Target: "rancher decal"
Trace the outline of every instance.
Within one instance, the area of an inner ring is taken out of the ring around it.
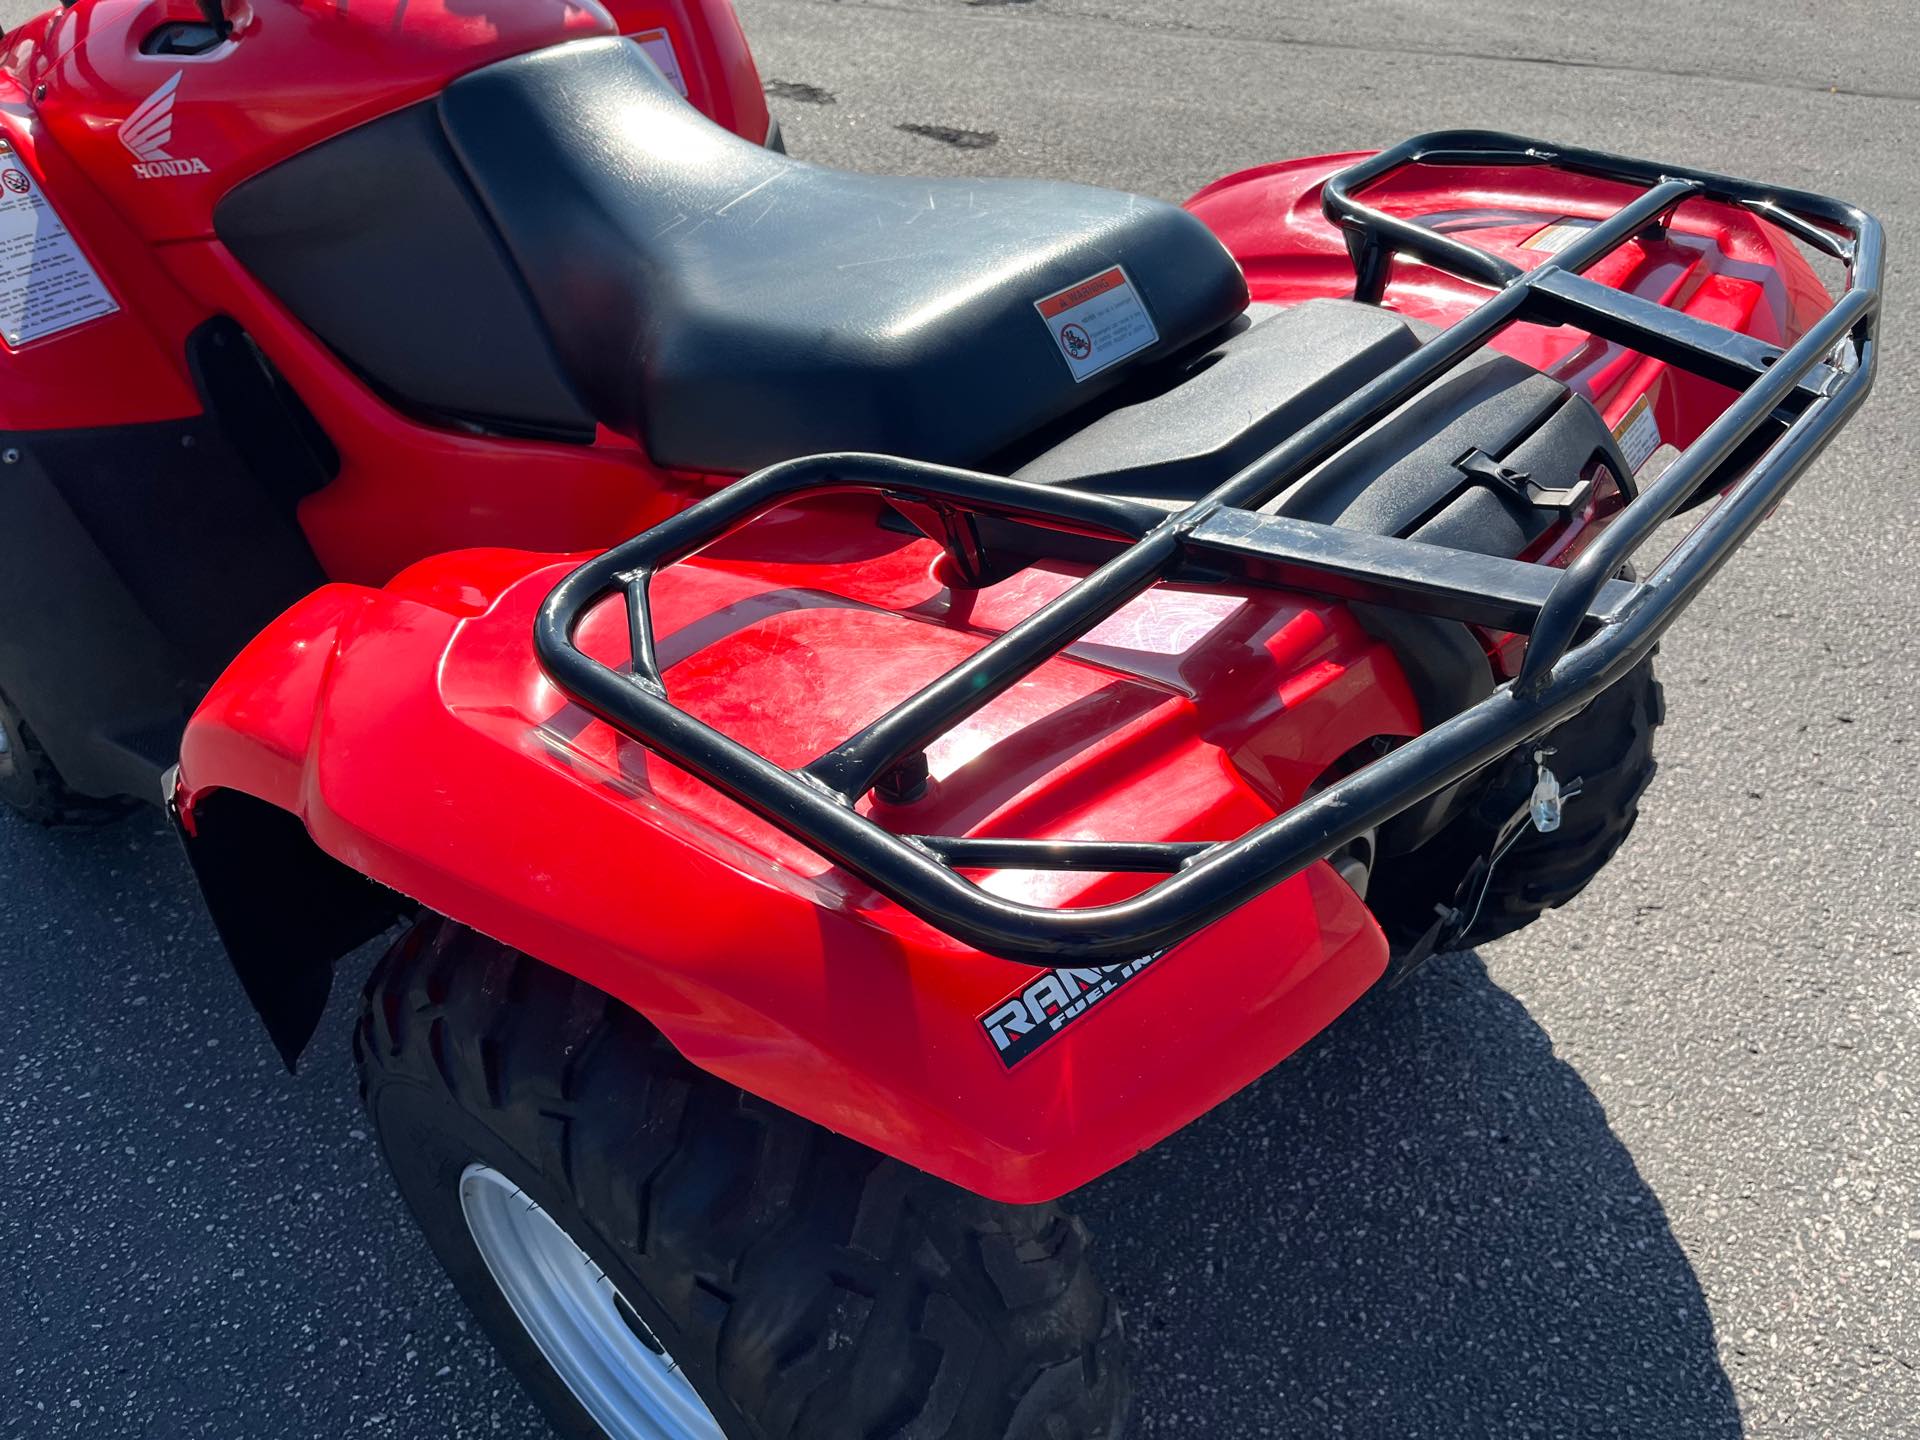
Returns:
[[[1167,952],[1161,951],[1122,965],[1090,968],[1058,968],[1044,972],[978,1019],[1005,1065],[1011,1068],[1033,1054],[1040,1047]]]

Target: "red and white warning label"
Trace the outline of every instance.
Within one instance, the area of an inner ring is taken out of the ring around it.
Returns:
[[[1077,384],[1157,342],[1158,336],[1146,309],[1122,267],[1115,266],[1035,302]]]
[[[119,308],[42,190],[10,154],[0,154],[0,336],[14,348],[115,311]]]
[[[639,45],[663,75],[684,98],[690,93],[671,38],[666,28],[654,28],[632,34],[629,38]]]
[[[1650,395],[1643,393],[1621,419],[1612,428],[1630,470],[1637,474],[1663,443]]]

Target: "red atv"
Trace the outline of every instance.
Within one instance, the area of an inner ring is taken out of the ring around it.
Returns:
[[[1119,1320],[1058,1197],[1150,1146],[1275,1065],[1382,977],[1507,932],[1578,893],[1626,837],[1653,764],[1655,642],[1866,398],[1874,372],[1883,240],[1871,217],[1823,196],[1480,131],[1424,136],[1382,153],[1290,161],[1218,181],[1182,208],[1074,185],[872,178],[786,159],[725,0],[296,3],[84,0],[13,35],[0,78],[6,423],[0,582],[7,794],[44,818],[119,795],[166,792],[235,967],[289,1065],[313,1033],[337,956],[405,920],[368,986],[356,1044],[367,1104],[398,1184],[463,1295],[564,1434],[636,1437],[1117,1437],[1127,1425]],[[1629,558],[1689,506],[1705,518],[1640,578]],[[1808,257],[1846,274],[1832,300]]]

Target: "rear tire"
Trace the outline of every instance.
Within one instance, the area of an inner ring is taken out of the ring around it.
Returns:
[[[1119,1440],[1131,1392],[1120,1362],[1119,1312],[1089,1269],[1084,1227],[1053,1205],[1007,1206],[966,1194],[697,1071],[637,1014],[587,985],[437,916],[410,929],[370,978],[354,1043],[364,1099],[390,1168],[432,1248],[503,1356],[565,1437],[606,1436],[496,1285],[463,1212],[459,1189],[477,1165],[510,1178],[602,1272],[645,1331],[678,1365],[726,1436],[788,1440],[891,1436],[959,1440]]]
[[[27,820],[43,827],[98,824],[120,818],[132,808],[132,802],[124,799],[98,799],[81,795],[69,788],[24,719],[4,694],[0,694],[0,801]]]
[[[1580,894],[1621,847],[1637,820],[1639,800],[1655,775],[1654,736],[1665,717],[1664,695],[1650,657],[1539,743],[1555,751],[1549,765],[1565,784],[1579,777],[1581,792],[1566,802],[1562,827],[1546,834],[1528,827],[1494,868],[1475,922],[1454,943],[1455,949],[1468,949],[1508,935]],[[1372,875],[1368,898],[1395,954],[1410,951],[1435,920],[1436,909],[1472,899],[1458,894],[1475,860],[1492,853],[1504,824],[1527,800],[1535,780],[1530,748],[1504,763],[1473,806],[1447,823],[1429,842],[1413,852],[1381,862]]]

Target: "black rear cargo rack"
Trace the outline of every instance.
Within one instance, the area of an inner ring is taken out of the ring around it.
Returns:
[[[1144,503],[876,455],[820,455],[775,465],[744,479],[574,571],[548,597],[537,623],[536,652],[558,687],[609,724],[691,771],[940,929],[986,952],[1037,965],[1121,963],[1164,950],[1426,797],[1533,740],[1626,674],[1769,512],[1866,397],[1872,384],[1884,246],[1878,222],[1853,206],[1809,193],[1483,131],[1421,135],[1337,174],[1323,186],[1324,211],[1347,234],[1359,299],[1378,303],[1395,253],[1493,288],[1483,304],[1178,513]],[[928,745],[1159,581],[1224,575],[1250,583],[1381,605],[1530,635],[1521,675],[1484,699],[1239,838],[1214,844],[899,836],[855,812],[854,801],[879,784],[910,787]],[[696,719],[668,699],[655,650],[648,596],[650,578],[771,509],[807,495],[873,491],[901,505],[942,542],[963,575],[980,575],[979,515],[1123,543],[1111,559],[953,669],[804,767],[788,771]],[[1261,514],[1257,509],[1516,321],[1573,325],[1737,390],[1730,407],[1563,570]],[[1693,198],[1744,208],[1846,266],[1849,287],[1819,323],[1784,350],[1584,278],[1582,272]],[[1363,202],[1361,192],[1392,170],[1412,165],[1539,165],[1644,187],[1642,194],[1531,270]],[[988,867],[1166,873],[1167,877],[1121,903],[1053,910],[999,899],[957,872]],[[572,642],[587,609],[623,591],[629,619],[632,671],[602,665]],[[1643,581],[1613,578],[1658,526],[1699,493],[1731,490]]]

